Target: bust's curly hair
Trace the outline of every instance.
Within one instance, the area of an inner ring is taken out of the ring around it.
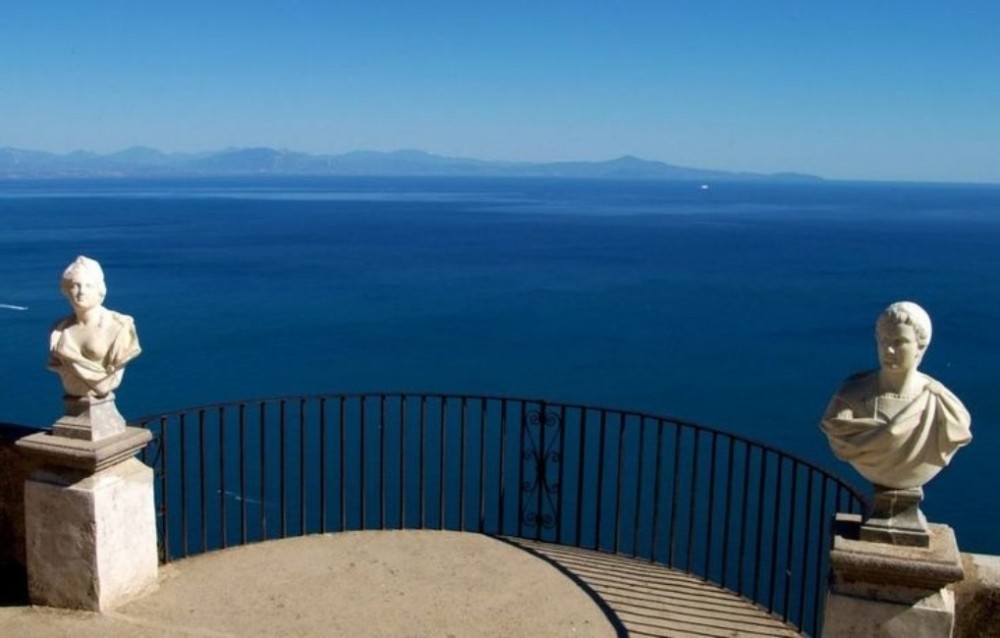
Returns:
[[[69,286],[74,275],[81,274],[91,277],[96,284],[100,296],[102,300],[106,297],[107,289],[104,278],[104,274],[100,265],[97,261],[85,256],[78,256],[64,271],[61,276],[60,287],[64,294],[68,293]]]
[[[918,345],[921,349],[926,349],[931,340],[932,332],[932,324],[928,313],[916,303],[908,301],[900,301],[890,305],[879,315],[876,325],[876,335],[890,325],[896,325],[905,324],[913,326],[917,337]]]

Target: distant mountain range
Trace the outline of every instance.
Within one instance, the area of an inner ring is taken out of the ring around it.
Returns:
[[[0,179],[53,178],[166,177],[279,175],[348,176],[489,176],[715,181],[778,180],[786,181],[817,180],[822,178],[798,173],[765,174],[698,169],[626,156],[607,161],[523,162],[504,162],[442,156],[416,150],[403,150],[391,152],[357,151],[337,155],[311,154],[263,147],[230,149],[201,153],[165,153],[149,147],[133,147],[105,155],[81,151],[63,154],[0,147]]]

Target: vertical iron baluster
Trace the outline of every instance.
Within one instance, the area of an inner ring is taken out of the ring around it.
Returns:
[[[259,451],[261,472],[260,477],[260,504],[261,540],[265,540],[268,538],[267,529],[266,486],[267,469],[266,456],[266,403],[262,400],[259,405],[259,421],[260,453]]]
[[[188,517],[187,492],[188,476],[187,478],[186,460],[187,456],[185,448],[186,444],[186,413],[181,413],[179,421],[180,461],[181,499],[181,513],[182,541],[181,546],[182,552],[182,556],[186,557],[189,555],[188,546]]]
[[[727,588],[729,569],[728,557],[731,540],[730,536],[733,482],[734,456],[735,451],[734,444],[734,439],[731,435],[725,435],[728,440],[726,482],[726,497],[724,510],[722,560],[722,571],[721,584],[723,588]]]
[[[227,548],[227,513],[226,502],[227,492],[226,488],[225,463],[226,456],[224,407],[220,406],[218,409],[218,419],[220,459],[219,471],[220,485],[219,495],[220,517],[220,544],[222,549]]]
[[[596,505],[596,518],[595,545],[593,549],[601,550],[601,537],[603,514],[603,495],[605,448],[607,411],[601,408],[599,422],[598,463]]]
[[[463,531],[466,529],[465,500],[466,464],[467,440],[467,398],[462,396],[460,402],[460,428],[459,443],[460,447],[459,454],[460,463],[459,484],[459,529]]]
[[[399,529],[406,528],[406,518],[405,481],[406,467],[405,458],[406,454],[405,435],[406,411],[406,395],[400,395],[399,400],[399,476],[398,484],[399,492]]]
[[[677,508],[680,494],[680,486],[679,482],[680,476],[679,468],[680,462],[680,453],[683,425],[679,424],[674,424],[675,429],[674,446],[674,455],[672,473],[672,486],[673,490],[671,503],[670,528],[668,542],[668,566],[675,567]]]
[[[439,528],[444,530],[445,524],[445,517],[446,507],[445,502],[446,491],[445,487],[446,483],[446,471],[445,458],[447,446],[446,445],[446,427],[447,397],[441,396],[440,401],[439,430],[440,434],[439,459]]]
[[[338,403],[339,445],[339,479],[340,501],[340,522],[339,531],[345,531],[347,519],[346,476],[346,471],[345,467],[346,457],[345,447],[346,443],[346,396],[340,395]]]
[[[822,565],[828,549],[827,540],[827,530],[830,526],[826,519],[827,515],[826,506],[829,477],[824,474],[821,485],[820,513],[818,518],[819,524],[816,560],[818,572],[822,570]],[[824,585],[817,580],[813,587],[814,618],[813,620],[812,635],[817,635],[819,628],[819,621]]]
[[[281,538],[287,538],[287,519],[288,515],[287,506],[286,481],[286,400],[282,398],[279,402],[279,486],[280,512],[280,520]]]
[[[320,397],[318,406],[319,412],[319,513],[320,520],[319,533],[326,533],[328,528],[327,523],[327,496],[326,492],[327,482],[327,442],[326,397]]]
[[[615,521],[613,533],[613,542],[612,546],[615,553],[620,553],[620,538],[622,517],[623,484],[624,480],[622,467],[624,446],[625,418],[625,413],[619,413],[619,424],[616,472]]]
[[[659,533],[660,503],[660,489],[662,477],[662,456],[664,421],[660,418],[656,423],[656,456],[654,476],[653,516],[650,549],[650,561],[656,561],[656,550]]]
[[[498,470],[499,472],[498,526],[497,534],[505,534],[505,511],[506,481],[505,462],[507,442],[507,398],[502,398],[500,403],[499,460]]]
[[[750,444],[744,440],[744,464],[742,498],[741,504],[740,539],[737,555],[738,559],[737,579],[738,593],[744,594],[744,567],[746,552],[745,545],[747,533],[749,498],[750,467],[751,453]]]
[[[198,434],[198,463],[199,503],[200,523],[201,531],[200,535],[201,545],[200,553],[205,553],[208,549],[207,500],[207,483],[205,473],[205,437],[204,433],[205,421],[205,409],[198,410],[198,424],[197,428]]]
[[[704,568],[704,574],[705,578],[711,580],[710,576],[711,572],[711,562],[714,532],[714,505],[716,474],[716,463],[718,436],[717,432],[712,431],[711,436],[708,499],[708,514],[706,526],[706,544]]]
[[[772,535],[771,554],[770,582],[768,610],[772,613],[774,610],[775,595],[778,578],[776,572],[777,568],[780,516],[782,501],[783,486],[782,483],[784,460],[779,456],[777,459],[777,473],[774,493],[775,495],[774,512],[771,531]]]
[[[420,436],[419,443],[419,466],[418,487],[420,508],[419,515],[419,523],[420,529],[425,529],[426,509],[425,480],[426,433],[426,395],[420,395],[420,406],[419,429]]]
[[[809,581],[807,579],[809,568],[810,557],[806,554],[811,536],[812,528],[813,476],[816,470],[808,468],[806,488],[806,498],[805,527],[803,539],[802,574],[800,579],[801,583],[799,587],[799,609],[803,619],[799,626],[804,628],[806,611],[805,606],[806,586]]]
[[[635,557],[639,555],[639,538],[640,516],[643,475],[644,453],[646,433],[646,427],[647,421],[645,416],[639,417],[637,451],[638,457],[636,479],[636,485],[634,503],[632,550],[630,554]]]
[[[386,427],[385,416],[385,410],[386,398],[385,394],[380,394],[379,397],[379,498],[379,528],[384,530],[386,517],[386,504],[385,491],[386,487],[385,460]]]
[[[485,503],[485,467],[486,459],[485,455],[486,443],[487,400],[482,397],[479,399],[480,405],[480,419],[479,474],[479,526],[476,531],[482,532],[485,531],[486,520]]]
[[[518,502],[517,535],[523,538],[523,521],[525,513],[524,508],[524,481],[523,472],[525,459],[524,458],[525,451],[524,450],[525,433],[527,426],[526,406],[526,401],[521,401],[520,406],[520,426],[519,431],[520,435],[519,439],[520,457],[518,465],[518,478],[517,482],[518,490]]]
[[[248,541],[247,530],[247,503],[246,466],[247,460],[245,430],[245,417],[246,405],[240,402],[238,410],[238,420],[239,442],[240,448],[239,452],[240,512],[240,532],[241,544],[245,545]]]
[[[306,485],[307,462],[306,455],[306,398],[300,398],[299,403],[299,419],[300,441],[299,469],[300,485],[300,535],[307,535],[307,508]]]
[[[367,499],[365,479],[365,469],[367,453],[366,446],[366,395],[361,395],[359,401],[359,414],[360,420],[359,424],[360,442],[359,468],[360,486],[360,522],[359,529],[363,530],[367,529]]]
[[[170,516],[168,482],[169,466],[167,425],[167,421],[166,417],[161,417],[159,421],[160,425],[160,451],[161,473],[160,478],[161,484],[163,533],[162,537],[163,547],[163,561],[166,562],[171,559],[170,550],[170,533],[171,529],[170,522],[173,518]]]
[[[698,504],[698,475],[701,435],[701,429],[694,429],[694,443],[692,467],[691,472],[689,506],[688,529],[685,570],[690,573],[694,574],[693,562],[693,552],[696,523],[696,507]]]
[[[793,549],[796,543],[794,542],[795,514],[798,510],[796,501],[797,497],[797,486],[799,470],[797,461],[792,460],[792,471],[791,490],[788,521],[789,521],[788,534],[786,538],[786,573],[783,608],[783,619],[787,622],[789,615],[789,607],[791,584],[791,577],[793,566],[794,556]],[[803,545],[807,544],[808,540],[803,538]]]
[[[556,535],[555,542],[562,544],[563,508],[566,464],[565,458],[566,419],[567,409],[565,405],[561,405],[560,409],[557,434],[559,437],[559,472],[557,496],[556,517]]]
[[[764,506],[768,456],[768,450],[762,448],[761,453],[761,465],[759,479],[758,502],[756,524],[757,528],[755,538],[757,546],[754,559],[754,580],[753,593],[751,597],[754,600],[758,600],[760,586],[761,566],[761,553],[759,550],[762,545],[762,540],[764,520]]]
[[[575,544],[579,547],[583,547],[582,536],[582,521],[584,497],[584,471],[586,440],[585,436],[586,428],[586,416],[587,412],[586,408],[581,407],[579,419],[577,480],[576,514],[575,523]]]

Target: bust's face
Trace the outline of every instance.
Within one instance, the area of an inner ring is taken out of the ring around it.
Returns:
[[[88,310],[101,304],[103,300],[99,284],[95,277],[85,272],[78,271],[73,273],[69,279],[63,281],[63,289],[70,303],[75,310]]]
[[[912,325],[889,322],[880,328],[877,334],[878,351],[879,361],[882,368],[897,370],[907,370],[916,368],[922,357],[924,349],[919,346],[915,329]]]

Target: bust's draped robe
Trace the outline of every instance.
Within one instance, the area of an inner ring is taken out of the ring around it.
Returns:
[[[877,393],[877,371],[858,374],[847,379],[840,390],[832,399],[821,422],[822,427],[837,458],[848,462],[867,479],[876,485],[899,489],[921,486],[935,476],[950,460],[958,448],[971,441],[970,415],[959,399],[940,383],[929,377],[925,386],[919,394],[911,399],[879,397]],[[895,415],[888,419],[878,408],[879,400],[906,403]]]
[[[103,397],[119,387],[125,364],[141,354],[133,317],[106,309],[106,319],[112,322],[112,336],[107,350],[101,358],[96,360],[86,357],[76,340],[67,337],[66,330],[76,323],[74,315],[62,319],[53,326],[50,338],[50,355],[48,367],[60,376],[67,395],[78,397]]]

